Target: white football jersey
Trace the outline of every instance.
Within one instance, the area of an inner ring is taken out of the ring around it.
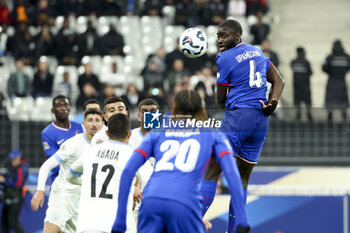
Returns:
[[[97,132],[93,137],[91,141],[91,145],[93,146],[101,143],[105,141],[109,140],[109,137],[107,133],[108,131],[108,127],[104,125],[103,125],[102,129]]]
[[[83,153],[91,148],[90,142],[86,138],[84,133],[80,133],[69,139],[64,142],[54,156],[60,162],[60,167],[59,174],[52,185],[53,190],[79,191],[81,186],[72,184],[66,180],[66,176],[71,166]]]
[[[152,174],[154,170],[154,161],[155,161],[153,157],[152,157],[147,161],[140,167],[138,171],[139,175],[138,177],[140,180],[142,185],[141,190],[145,187]],[[140,127],[138,128],[133,129],[131,135],[129,139],[129,145],[131,145],[135,150],[142,142],[144,137],[141,132],[141,128]]]
[[[113,140],[107,140],[105,142],[92,147],[91,150],[82,157],[83,174],[80,200],[79,207],[79,213],[77,227],[77,232],[82,232],[90,230],[106,232],[110,232],[114,222],[118,205],[118,199],[120,180],[122,172],[133,151],[133,150],[129,145]],[[134,184],[133,184],[130,191],[127,208],[127,233],[136,232],[136,225],[132,215],[132,209],[134,188]],[[75,167],[76,163],[72,166],[72,170],[79,171],[79,168]]]

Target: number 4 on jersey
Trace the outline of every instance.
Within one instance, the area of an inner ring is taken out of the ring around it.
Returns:
[[[254,72],[256,71],[256,67],[255,60],[251,60],[249,61],[250,65],[250,71],[249,78],[250,76],[249,82],[249,86],[252,88],[257,87],[255,88],[259,88],[262,87],[263,83],[263,81],[260,72]]]

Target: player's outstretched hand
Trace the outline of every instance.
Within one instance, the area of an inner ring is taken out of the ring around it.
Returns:
[[[250,233],[250,227],[249,226],[245,227],[244,227],[240,225],[238,225],[236,231],[236,233]]]
[[[260,104],[261,102],[262,109],[265,115],[268,116],[272,114],[275,110],[277,106],[278,102],[279,101],[275,98],[268,102],[266,106],[262,100],[259,100]]]
[[[142,196],[142,192],[139,188],[135,186],[135,190],[133,196],[133,205],[132,210],[134,210],[136,206],[136,204],[141,202]]]
[[[206,232],[210,229],[212,228],[212,224],[207,220],[204,219],[202,220],[205,226],[205,232]]]
[[[33,210],[33,211],[37,211],[40,205],[40,207],[42,207],[44,202],[44,191],[40,190],[38,190],[34,195],[32,199],[31,200],[31,206]]]

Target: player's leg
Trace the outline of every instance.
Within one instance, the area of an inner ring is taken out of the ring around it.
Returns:
[[[217,163],[215,158],[211,158],[207,171],[201,184],[200,192],[202,199],[201,201],[202,205],[202,216],[204,216],[207,211],[212,203],[214,199],[216,191],[217,183],[217,182],[222,171],[220,166]]]
[[[187,232],[204,233],[205,231],[205,227],[201,215],[200,211],[195,211],[183,204],[175,201],[164,200],[163,201],[163,205],[168,205],[165,214],[164,219],[167,231],[167,233],[182,233]]]
[[[162,199],[156,198],[145,198],[147,199],[143,199],[142,204],[140,208],[138,220],[137,232],[140,233],[162,233],[164,228],[163,216],[164,208],[169,208],[167,203],[163,204]]]
[[[73,215],[71,211],[72,211],[67,204],[67,200],[73,197],[65,192],[52,190],[51,191],[48,202],[48,207],[46,212],[46,216],[44,220],[45,223],[44,228],[44,233],[56,233],[59,231],[66,231],[65,227],[66,227],[67,222],[71,219]]]

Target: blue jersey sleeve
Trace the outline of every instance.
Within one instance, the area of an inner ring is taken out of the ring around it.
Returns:
[[[231,198],[231,203],[233,207],[234,205],[234,210],[236,214],[236,221],[237,225],[241,225],[244,227],[248,226],[247,216],[246,209],[246,205],[244,199],[243,188],[239,172],[235,161],[233,155],[233,153],[228,141],[222,133],[216,133],[215,136],[215,149],[214,149],[216,157],[218,163],[222,169],[229,185],[229,187]]]
[[[54,153],[55,154],[58,149],[57,142],[55,142],[53,138],[49,136],[46,132],[42,132],[41,137],[42,144],[44,151],[44,152],[47,157],[51,157]]]
[[[231,69],[232,68],[225,60],[224,54],[221,53],[217,56],[216,60],[217,68],[218,69],[217,76],[217,81],[216,79],[217,84],[226,86],[228,85],[230,80],[229,80]]]

